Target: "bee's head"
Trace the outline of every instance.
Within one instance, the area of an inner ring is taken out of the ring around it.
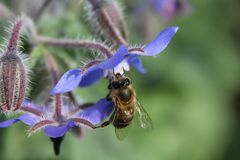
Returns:
[[[111,89],[118,89],[129,86],[131,83],[130,79],[120,74],[116,74],[114,78],[110,83]]]

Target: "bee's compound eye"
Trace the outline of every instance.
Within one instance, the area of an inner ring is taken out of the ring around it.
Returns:
[[[118,82],[112,82],[112,84],[111,84],[114,89],[118,89],[120,86]]]

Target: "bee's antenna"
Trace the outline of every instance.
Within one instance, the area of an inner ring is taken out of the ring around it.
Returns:
[[[123,74],[121,75],[124,75],[126,71],[127,70],[123,69]]]

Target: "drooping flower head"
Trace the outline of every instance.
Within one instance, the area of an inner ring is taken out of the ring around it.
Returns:
[[[95,128],[95,126],[103,121],[110,116],[114,109],[114,106],[112,102],[108,101],[104,98],[99,100],[96,104],[88,103],[90,104],[84,104],[85,109],[81,109],[82,105],[79,107],[77,107],[64,98],[59,94],[55,96],[54,104],[53,102],[52,105],[44,106],[39,106],[28,100],[25,100],[21,109],[22,111],[26,112],[26,113],[16,118],[4,121],[5,122],[0,122],[0,128],[8,127],[20,121],[32,127],[27,131],[31,134],[42,129],[43,129],[45,135],[54,140],[58,139],[64,136],[66,132],[80,130],[80,126],[84,126],[92,128]]]
[[[138,56],[155,56],[160,53],[166,48],[170,41],[177,31],[179,27],[169,27],[160,32],[158,36],[151,42],[143,48],[129,48],[124,45],[120,46],[116,52],[110,57],[104,60],[99,60],[93,61],[82,68],[72,69],[63,74],[63,75],[58,82],[51,92],[52,94],[63,93],[68,92],[74,90],[77,86],[84,87],[91,85],[95,83],[99,80],[113,73],[118,73],[122,74],[124,71],[128,71],[131,65],[140,72],[144,74],[145,70],[142,66],[142,63]]]
[[[57,106],[53,106],[56,108],[52,108],[52,106],[39,106],[28,100],[24,100],[23,106],[21,109],[27,113],[22,115],[17,118],[0,122],[0,128],[4,128],[21,121],[27,125],[32,126],[29,130],[29,135],[39,130],[43,129],[46,136],[53,138],[62,137],[68,131],[74,127],[78,127],[81,125],[85,125],[85,126],[94,128],[98,124],[107,118],[114,111],[114,107],[112,102],[108,101],[104,98],[99,100],[96,104],[86,104],[88,108],[82,109],[77,107],[61,98],[64,103],[62,113],[61,115],[57,115],[56,110]]]
[[[99,100],[96,104],[92,103],[87,103],[79,106],[70,102],[74,101],[64,97],[60,94],[56,94],[54,97],[53,102],[45,106],[41,106],[37,105],[30,101],[26,100],[20,106],[19,110],[27,113],[20,116],[20,117],[2,122],[0,122],[0,128],[4,128],[9,126],[19,121],[20,121],[32,127],[29,130],[29,135],[39,130],[43,129],[45,134],[50,138],[53,143],[54,151],[57,156],[60,152],[60,146],[66,132],[70,130],[75,134],[80,135],[82,132],[82,128],[79,126],[84,125],[93,128],[107,118],[111,114],[114,109],[114,106],[112,102],[107,101],[104,99]],[[48,52],[44,56],[53,84],[57,83],[58,75],[58,69],[52,56]]]

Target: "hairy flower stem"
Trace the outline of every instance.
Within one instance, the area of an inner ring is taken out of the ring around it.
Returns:
[[[39,110],[29,107],[28,107],[23,106],[19,109],[25,112],[27,112],[33,114],[37,116],[42,116],[43,114],[44,113]]]
[[[60,94],[56,94],[55,97],[55,117],[57,118],[62,117],[62,99]]]
[[[28,29],[30,38],[35,44],[40,44],[58,47],[65,48],[81,48],[95,50],[102,54],[104,57],[109,58],[113,55],[112,54],[111,49],[104,45],[103,43],[90,41],[84,40],[78,40],[60,39],[54,38],[38,35],[36,28],[33,22],[30,18],[26,17],[23,18],[25,27]]]
[[[21,28],[23,24],[23,20],[21,19],[20,19],[16,21],[13,27],[9,42],[7,49],[7,53],[16,53],[17,47],[18,42]]]
[[[48,70],[51,77],[51,79],[54,86],[58,81],[59,77],[60,74],[56,63],[55,62],[53,57],[49,53],[45,53],[44,58],[47,65]]]
[[[59,77],[59,71],[53,57],[50,54],[46,53],[45,56],[45,60],[47,64],[48,69],[53,83],[53,85],[57,84]],[[60,94],[57,94],[53,97],[55,97],[55,117],[61,117],[62,115],[62,99]]]
[[[114,37],[117,44],[117,46],[123,45],[121,44],[127,45],[127,43],[123,37],[121,35],[119,31],[115,26],[114,28],[114,25],[108,14],[107,14],[105,10],[103,10],[101,11],[99,16],[102,17],[102,21],[104,21],[107,28],[111,36],[112,35]]]
[[[59,47],[66,48],[83,48],[96,50],[100,52],[104,56],[108,58],[112,56],[110,49],[101,43],[88,41],[76,40],[58,39],[50,38],[48,37],[38,36],[37,41],[37,43]]]
[[[83,48],[88,49],[95,50],[99,52],[104,56],[109,59],[112,55],[110,48],[109,48],[102,43],[89,41],[85,40],[76,40],[60,39],[47,37],[39,35],[38,35],[34,22],[28,17],[23,17],[22,20],[22,24],[23,22],[25,26],[29,33],[30,39],[36,44],[41,44],[58,47],[65,48]],[[13,44],[9,45],[9,47],[14,46]]]

